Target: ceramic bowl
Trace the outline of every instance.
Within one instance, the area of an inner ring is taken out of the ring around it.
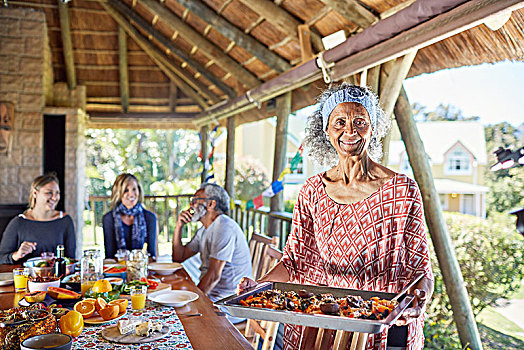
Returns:
[[[48,287],[60,287],[60,280],[55,280],[57,281],[47,282],[38,282],[28,281],[28,288],[29,292],[40,291],[47,291]]]
[[[59,350],[70,350],[72,346],[72,337],[68,335],[59,333],[51,333],[49,334],[39,335],[28,338],[21,343],[21,349],[24,350],[44,349]]]

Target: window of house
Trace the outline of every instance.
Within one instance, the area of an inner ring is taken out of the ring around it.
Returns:
[[[445,170],[446,174],[471,174],[471,158],[469,154],[462,148],[456,148],[449,153],[448,153],[445,166]]]

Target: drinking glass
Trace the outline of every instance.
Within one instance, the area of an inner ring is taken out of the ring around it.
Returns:
[[[29,272],[29,268],[15,268],[13,271],[14,286],[16,292],[25,291],[27,287],[27,284]]]
[[[83,255],[81,259],[81,292],[82,296],[85,296],[86,291],[93,286],[96,281],[103,278],[103,259],[101,255],[99,250],[93,249],[88,250],[84,250]]]
[[[134,310],[140,310],[144,308],[146,308],[145,307],[147,288],[146,286],[134,286],[130,288],[131,302],[133,311]]]
[[[48,258],[50,259],[55,257],[55,254],[52,252],[42,252],[41,255],[42,258]]]

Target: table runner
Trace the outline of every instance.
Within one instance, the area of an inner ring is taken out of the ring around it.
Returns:
[[[167,336],[159,340],[142,344],[121,344],[108,341],[101,336],[102,329],[109,327],[116,326],[117,320],[106,324],[95,326],[86,325],[82,334],[78,337],[74,338],[72,349],[124,349],[152,350],[156,349],[160,350],[175,349],[192,349],[191,344],[177,315],[174,308],[166,307],[153,303],[142,311],[134,311],[128,306],[126,317],[139,317],[146,321],[150,319],[154,321],[162,317],[167,317],[160,320],[164,324],[169,325],[170,329]]]

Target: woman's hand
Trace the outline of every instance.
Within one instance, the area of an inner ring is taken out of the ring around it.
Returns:
[[[21,259],[35,250],[36,248],[37,243],[35,242],[30,242],[24,241],[20,246],[18,250],[14,253],[13,253],[12,257],[14,261],[17,261]]]
[[[237,286],[236,291],[237,296],[246,290],[254,287],[259,284],[255,281],[247,277],[243,277],[240,281],[240,282]]]
[[[425,310],[426,305],[428,301],[427,299],[428,293],[423,289],[415,289],[414,293],[415,297],[413,301],[413,306],[405,310],[395,324],[397,326],[403,326],[413,322],[421,315],[422,315]]]

